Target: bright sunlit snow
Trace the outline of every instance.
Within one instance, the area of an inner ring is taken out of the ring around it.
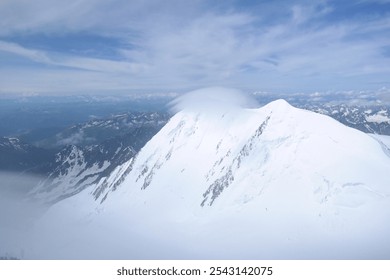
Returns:
[[[293,107],[283,100],[274,101],[261,108],[249,108],[245,106],[230,106],[244,100],[239,93],[232,91],[227,94],[226,106],[220,106],[221,90],[203,110],[201,100],[197,101],[194,93],[179,99],[174,107],[179,111],[158,134],[149,141],[134,159],[118,167],[108,178],[76,195],[56,204],[39,220],[14,251],[23,250],[25,258],[108,259],[279,259],[381,259],[390,257],[389,226],[390,200],[390,159],[379,142],[368,135],[347,127],[328,117]],[[200,97],[208,93],[209,89],[198,92]],[[216,110],[209,114],[215,104]]]

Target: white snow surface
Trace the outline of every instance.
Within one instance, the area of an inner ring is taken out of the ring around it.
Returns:
[[[371,134],[369,135],[373,137],[376,139],[381,142],[385,145],[390,149],[390,136],[388,135]]]
[[[19,243],[26,258],[63,259],[390,259],[390,175],[390,158],[377,140],[359,131],[349,128],[326,116],[295,108],[283,100],[277,100],[261,108],[248,109],[229,106],[215,111],[208,108],[178,112],[159,133],[147,143],[134,160],[117,168],[106,182],[119,182],[115,188],[107,188],[97,199],[92,194],[98,186],[93,186],[52,206],[36,224],[31,234]]]

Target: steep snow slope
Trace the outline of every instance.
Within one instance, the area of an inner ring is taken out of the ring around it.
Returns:
[[[370,136],[377,140],[381,145],[383,150],[386,154],[390,156],[390,136],[386,135],[370,134]]]
[[[134,159],[118,167],[105,181],[55,205],[51,209],[36,226],[34,233],[26,246],[27,258],[285,258],[289,259],[298,258],[390,258],[389,234],[390,202],[390,158],[376,140],[361,132],[347,127],[328,117],[292,107],[284,100],[278,100],[258,109],[245,109],[228,106],[213,110],[206,109],[186,110],[177,113],[161,131],[150,140]]]
[[[176,194],[180,191],[198,206],[209,206],[215,203],[218,208],[245,202],[254,198],[270,185],[282,186],[278,182],[285,178],[294,179],[294,185],[309,185],[319,193],[322,186],[330,190],[321,192],[324,197],[336,189],[348,188],[352,185],[358,185],[362,188],[370,188],[381,193],[389,191],[386,184],[386,177],[374,175],[384,175],[389,167],[389,159],[383,152],[377,142],[358,131],[346,127],[329,118],[291,107],[284,101],[278,100],[260,109],[250,110],[238,110],[217,114],[182,112],[176,115],[167,126],[144,147],[132,167],[132,171],[123,185],[133,186],[124,189],[143,193],[142,190],[157,193],[161,191],[165,193],[171,188]]]

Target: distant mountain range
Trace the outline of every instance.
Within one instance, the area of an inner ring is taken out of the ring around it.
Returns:
[[[37,147],[33,145],[26,143],[17,138],[13,137],[0,137],[0,171],[21,172],[28,172],[41,174],[50,171],[49,164],[54,161],[54,156],[53,151],[42,148]]]
[[[299,107],[329,116],[348,126],[362,131],[368,133],[387,135],[390,135],[390,107],[384,106],[361,106],[340,104],[336,105],[330,105],[326,104],[322,105],[317,105],[307,104]]]
[[[91,121],[70,127],[52,137],[40,141],[38,145],[28,144],[16,138],[0,137],[0,171],[38,175],[43,179],[30,193],[35,197],[44,198],[45,202],[51,203],[67,197],[79,192],[89,185],[97,182],[102,178],[109,175],[114,169],[134,156],[145,143],[153,137],[169,119],[169,115],[165,113],[129,113],[116,115],[108,119]]]

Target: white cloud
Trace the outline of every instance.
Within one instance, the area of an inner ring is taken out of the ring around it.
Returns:
[[[57,75],[58,83],[70,91],[76,87],[72,82],[78,80],[81,91],[89,86],[91,90],[105,88],[173,89],[220,85],[244,88],[285,89],[290,88],[320,90],[326,88],[367,87],[385,85],[390,71],[389,57],[383,56],[383,48],[390,45],[389,33],[390,23],[389,18],[372,16],[364,20],[352,17],[337,21],[327,19],[339,6],[326,1],[306,1],[282,2],[271,9],[271,4],[260,4],[254,11],[241,9],[239,3],[227,2],[226,7],[199,0],[190,3],[182,1],[135,1],[113,0],[109,1],[73,0],[66,2],[41,0],[32,2],[21,0],[16,1],[6,0],[0,4],[0,34],[4,34],[0,46],[0,54],[7,52],[53,67],[66,67],[48,74],[46,69],[34,69],[34,74],[44,86],[58,90],[54,80],[50,84],[43,78],[49,75],[53,78]],[[44,51],[38,48],[30,48],[12,42],[12,36],[23,34],[61,34],[65,36],[71,33],[89,32],[104,37],[115,37],[124,44],[111,46],[112,57],[99,58],[79,52],[75,54],[65,50]],[[23,69],[27,76],[14,77],[14,87],[30,87],[26,81],[31,80],[27,70]],[[6,70],[1,68],[0,72],[13,71],[14,64]],[[72,83],[62,82],[67,77]],[[271,11],[276,12],[273,19],[270,15]],[[8,89],[13,87],[5,81]]]
[[[235,89],[219,87],[211,87],[209,88],[204,88],[189,92],[174,99],[170,104],[173,111],[176,112],[184,110],[197,112],[202,111],[210,112],[214,114],[216,112],[234,109],[239,108],[257,108],[258,104],[256,100],[250,95],[246,94],[239,90]]]
[[[0,246],[0,257],[5,257],[24,258],[23,251],[21,244],[27,240],[23,238],[27,228],[47,210],[47,206],[42,205],[37,202],[27,198],[27,193],[43,179],[43,178],[37,176],[22,174],[15,172],[5,172],[0,170],[0,227],[1,231]]]
[[[130,1],[124,0],[70,0],[66,1],[58,0],[37,0],[33,1],[25,0],[2,0],[0,4],[0,35],[24,32],[33,33],[46,32],[44,33],[91,31],[113,35],[127,33],[132,30],[138,31],[141,26],[145,27],[150,24],[154,25],[156,20],[160,21],[163,20],[168,22],[171,16],[175,20],[180,17],[184,18],[196,10],[197,4],[203,1],[194,0],[189,3],[183,3],[183,1],[177,0],[161,1],[163,0],[134,0]]]
[[[13,54],[21,56],[37,62],[46,63],[50,62],[50,60],[45,53],[41,51],[28,49],[21,46],[17,44],[3,41],[0,41],[0,52],[4,52]]]
[[[76,68],[84,70],[96,71],[110,73],[127,73],[136,74],[147,68],[147,65],[139,63],[132,63],[124,61],[117,61],[105,59],[100,59],[67,55],[63,55],[25,48],[17,44],[3,41],[0,41],[0,52],[5,52],[24,57],[36,62],[57,66]]]

